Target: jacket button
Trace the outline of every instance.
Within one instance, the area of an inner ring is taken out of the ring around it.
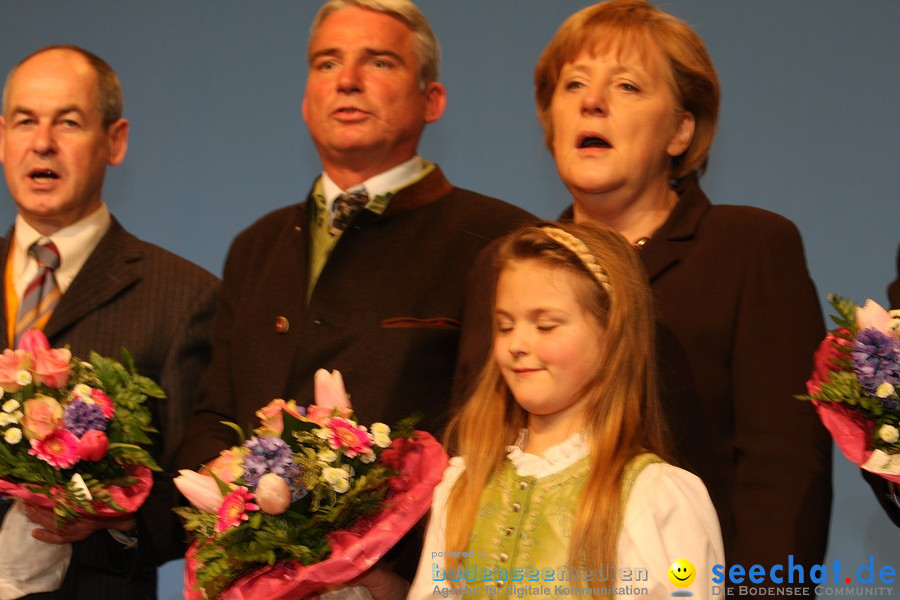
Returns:
[[[284,334],[288,331],[290,326],[289,321],[286,317],[282,316],[278,316],[275,321],[275,329],[276,333],[280,334]]]

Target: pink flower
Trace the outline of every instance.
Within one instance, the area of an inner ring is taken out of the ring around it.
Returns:
[[[334,416],[337,409],[336,417],[347,418],[352,414],[352,408],[347,394],[345,390],[343,380],[339,371],[335,370],[330,373],[324,369],[319,369],[315,374],[315,404],[309,406],[307,410],[307,417],[312,421],[322,426],[330,417]]]
[[[266,406],[256,412],[256,416],[260,418],[261,422],[261,427],[255,430],[257,434],[266,437],[280,437],[283,431],[283,421],[282,410],[297,418],[301,418],[302,414],[301,410],[296,404],[294,400],[286,401],[280,398],[273,400]]]
[[[890,314],[877,303],[870,299],[867,299],[863,307],[858,307],[856,311],[856,318],[859,330],[862,331],[866,329],[873,328],[880,332],[888,335],[892,334],[889,326],[892,320]]]
[[[17,392],[21,387],[18,381],[18,373],[23,370],[28,370],[31,366],[32,362],[32,358],[30,354],[24,350],[20,349],[15,350],[5,349],[0,357],[0,386],[5,391],[11,393]]]
[[[93,388],[91,390],[91,398],[102,410],[105,417],[111,419],[115,414],[115,408],[111,399],[101,390]]]
[[[217,510],[218,520],[216,526],[216,531],[220,533],[237,526],[242,522],[248,520],[247,511],[255,511],[260,509],[257,505],[248,501],[254,499],[254,495],[244,486],[240,486],[224,497],[221,507]]]
[[[371,452],[371,439],[365,428],[361,427],[346,419],[337,417],[329,419],[325,426],[330,446],[335,449],[343,449],[346,456],[352,458],[360,454],[367,454]]]
[[[51,348],[48,340],[42,331],[34,329],[30,329],[21,336],[18,346],[18,348],[26,351],[33,355],[39,350],[46,350]]]
[[[219,510],[223,503],[224,497],[216,481],[211,477],[188,470],[179,470],[179,476],[173,480],[177,488],[195,508],[207,513],[216,514]]]
[[[71,368],[70,363],[72,356],[70,351],[65,348],[60,349],[37,349],[34,356],[34,365],[33,369],[36,383],[45,385],[52,388],[59,388],[63,386],[67,383]]]
[[[286,481],[280,475],[273,473],[267,473],[261,476],[255,490],[257,503],[262,511],[266,513],[275,515],[284,513],[290,505],[292,493]]]
[[[233,447],[224,451],[217,457],[204,467],[206,469],[213,473],[225,483],[232,483],[244,474],[243,459],[249,451],[246,447]]]
[[[63,414],[63,407],[53,398],[43,395],[37,395],[23,403],[24,416],[21,422],[25,436],[30,440],[34,439],[43,440],[55,430]]]
[[[339,371],[335,370],[330,373],[324,369],[319,369],[315,374],[315,404],[320,407],[328,409],[350,409],[351,405],[344,384],[342,377]]]
[[[32,449],[28,453],[46,462],[57,469],[68,468],[74,465],[79,460],[78,453],[78,439],[66,429],[58,428],[42,440],[36,439],[31,440]]]
[[[78,445],[78,456],[83,460],[97,462],[107,455],[109,440],[104,432],[96,430],[89,430],[82,435]]]

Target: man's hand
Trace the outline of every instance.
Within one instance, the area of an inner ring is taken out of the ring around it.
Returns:
[[[133,516],[113,517],[95,517],[87,515],[78,518],[68,523],[60,529],[56,527],[56,517],[52,509],[43,508],[29,504],[24,505],[26,515],[42,528],[33,529],[32,535],[35,539],[52,544],[63,544],[85,540],[95,532],[110,529],[121,531],[127,533],[133,531],[136,526],[136,522]]]

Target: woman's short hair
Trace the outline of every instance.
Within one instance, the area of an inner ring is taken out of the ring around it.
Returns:
[[[537,63],[534,76],[537,111],[545,133],[545,143],[552,149],[553,127],[550,110],[562,68],[585,50],[621,50],[634,44],[642,51],[650,44],[657,46],[667,62],[672,78],[670,82],[680,108],[691,113],[695,121],[695,131],[688,149],[681,155],[673,159],[669,174],[677,181],[695,173],[699,175],[705,170],[716,127],[720,95],[719,83],[713,64],[701,39],[685,22],[657,8],[645,0],[608,0],[585,8],[569,17],[561,26],[543,52]]]

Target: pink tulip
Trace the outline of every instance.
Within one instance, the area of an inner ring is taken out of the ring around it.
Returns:
[[[173,480],[178,489],[196,509],[215,515],[223,503],[224,497],[216,481],[211,477],[188,470],[179,470],[180,475]]]
[[[891,331],[889,327],[892,319],[888,312],[877,303],[870,299],[867,299],[863,307],[857,308],[856,315],[857,323],[860,331],[871,328],[875,329],[882,333],[890,335]]]
[[[343,380],[339,371],[335,370],[330,373],[324,369],[319,369],[315,374],[315,404],[307,407],[307,418],[321,425],[327,419],[334,415],[334,410],[337,409],[337,417],[348,418],[352,413],[352,408],[347,394],[345,390]]]
[[[320,407],[328,409],[351,409],[350,401],[345,389],[343,380],[339,371],[335,370],[330,373],[324,369],[319,369],[315,374],[315,404]]]
[[[78,455],[83,460],[97,462],[101,460],[105,457],[108,450],[109,440],[104,432],[97,430],[89,430],[83,434],[79,442],[78,449]]]
[[[37,350],[47,350],[51,348],[48,340],[42,331],[34,329],[30,329],[23,334],[19,341],[18,348],[27,351],[33,355],[36,354]]]
[[[291,491],[286,481],[280,476],[274,473],[265,473],[259,480],[255,492],[256,503],[263,512],[275,515],[284,513],[290,505],[291,501]]]

